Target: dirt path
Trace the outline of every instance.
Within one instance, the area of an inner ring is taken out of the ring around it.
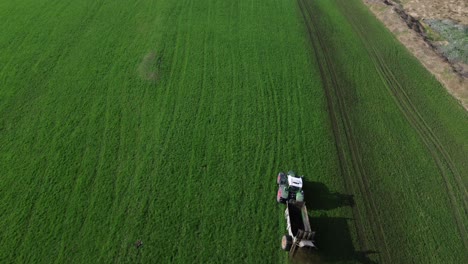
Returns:
[[[458,21],[463,24],[468,25],[468,2],[465,0],[440,0],[436,1],[432,0],[400,0],[396,2],[401,2],[412,16],[416,16],[420,18],[452,19]]]
[[[455,66],[451,64],[442,55],[435,51],[434,47],[430,43],[425,40],[421,34],[409,28],[407,24],[396,11],[397,4],[392,1],[385,1],[389,4],[385,4],[383,0],[362,0],[369,8],[373,13],[395,36],[423,65],[427,70],[431,72],[455,99],[468,111],[468,79],[463,72],[467,71],[468,65],[461,63]],[[447,6],[442,2],[427,0],[421,0],[417,1],[404,1],[408,8],[408,15],[415,18],[423,18],[434,17],[442,19],[450,17],[463,23],[468,23],[466,14],[468,13],[466,5],[463,1],[455,0],[452,6],[444,12],[443,11]],[[420,11],[417,14],[416,9]]]

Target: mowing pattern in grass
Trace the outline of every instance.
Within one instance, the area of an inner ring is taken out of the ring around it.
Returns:
[[[278,248],[284,230],[283,207],[275,204],[275,176],[279,169],[294,169],[306,175],[306,200],[313,211],[311,222],[316,229],[322,260],[335,262],[372,261],[395,263],[463,262],[463,231],[466,221],[463,175],[467,175],[467,116],[424,69],[355,1],[300,0],[300,10],[294,1],[273,0],[249,1],[182,0],[178,1],[90,1],[7,0],[0,2],[0,16],[3,30],[0,36],[0,229],[0,262],[59,263],[131,262],[266,263],[284,262],[287,255]],[[303,30],[310,32],[315,52],[309,52],[309,37]],[[349,196],[354,194],[355,206],[348,210]],[[143,247],[135,249],[134,242],[143,240]]]
[[[333,176],[338,174],[333,138],[329,132],[325,101],[319,77],[307,52],[308,43],[294,1],[273,0],[263,1],[152,1],[98,1],[94,0],[70,1],[23,0],[19,1],[0,1],[0,15],[3,30],[0,36],[0,172],[0,262],[39,263],[153,262],[208,263],[268,263],[283,262],[286,256],[279,247],[284,228],[283,209],[275,203],[276,174],[279,169],[293,169],[340,192],[341,179]],[[133,245],[140,238],[144,245],[138,251]],[[346,210],[337,209],[334,213],[347,218]]]
[[[391,35],[388,31],[367,12],[360,1],[321,1],[299,0],[299,7],[306,22],[307,28],[319,66],[326,94],[343,176],[346,184],[347,192],[355,194],[356,205],[353,214],[359,247],[364,252],[368,250],[379,252],[371,257],[381,263],[406,263],[410,262],[425,263],[463,263],[466,259],[467,239],[466,235],[467,215],[466,177],[468,170],[466,163],[468,125],[466,113],[429,74]]]

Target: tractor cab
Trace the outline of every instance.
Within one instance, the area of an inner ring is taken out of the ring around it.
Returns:
[[[298,177],[295,177],[294,173],[293,175],[292,175],[288,173],[288,184],[291,191],[300,191],[302,189],[303,183],[302,178]]]
[[[296,177],[295,171],[290,171],[286,174],[282,172],[278,173],[277,183],[279,186],[277,196],[277,201],[281,203],[285,203],[286,201],[290,200],[298,202],[304,202],[304,196],[302,188],[303,186],[303,182],[302,177]]]

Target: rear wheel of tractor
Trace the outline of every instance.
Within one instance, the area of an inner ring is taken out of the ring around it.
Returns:
[[[288,251],[291,249],[292,243],[292,237],[288,235],[285,235],[282,237],[282,241],[281,246],[283,250]]]
[[[277,196],[277,202],[280,203],[284,203],[284,199],[282,197],[282,193],[281,189],[282,188],[278,189]]]
[[[285,203],[285,199],[283,199],[280,191],[278,191],[277,198],[277,202],[279,203],[283,203],[284,204]]]
[[[282,180],[282,177],[284,173],[282,172],[280,172],[277,177],[277,184],[280,185]]]

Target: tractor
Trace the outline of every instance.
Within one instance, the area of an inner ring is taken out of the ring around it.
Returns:
[[[301,203],[304,202],[304,193],[302,189],[303,181],[302,177],[297,177],[294,171],[289,171],[286,176],[285,172],[280,172],[277,177],[278,190],[277,195],[277,203],[286,203],[287,201],[292,202],[297,202]]]
[[[283,235],[281,244],[282,250],[289,251],[290,256],[294,256],[297,247],[301,248],[303,247],[316,248],[314,240],[315,232],[312,231],[309,220],[308,213],[304,200],[303,183],[303,177],[297,177],[294,171],[289,171],[287,174],[280,172],[277,177],[278,190],[277,195],[277,202],[286,204],[285,214],[287,234]]]

